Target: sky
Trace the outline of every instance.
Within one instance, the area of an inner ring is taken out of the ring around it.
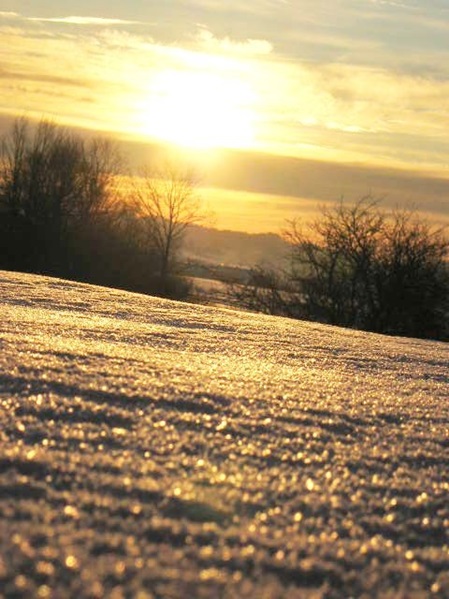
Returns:
[[[0,15],[0,125],[20,114],[34,119],[51,118],[65,125],[112,134],[133,146],[133,151],[151,162],[157,154],[151,149],[174,147],[199,170],[206,199],[215,214],[215,226],[252,231],[276,231],[286,219],[313,214],[317,205],[345,198],[351,201],[370,192],[390,205],[404,204],[427,213],[435,222],[449,222],[449,0],[251,0],[163,0],[77,0],[2,0]]]

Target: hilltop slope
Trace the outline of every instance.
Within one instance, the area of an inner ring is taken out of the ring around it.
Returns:
[[[0,278],[0,586],[7,597],[103,597],[343,597],[362,596],[449,596],[449,344],[387,337],[278,318],[184,304],[49,278],[2,272]]]
[[[195,225],[190,225],[186,231],[186,237],[182,252],[184,258],[196,260],[202,263],[217,264],[236,267],[251,268],[261,264],[270,266],[278,270],[284,267],[290,253],[288,244],[278,235],[273,233],[254,234],[225,230],[219,230],[212,228]]]

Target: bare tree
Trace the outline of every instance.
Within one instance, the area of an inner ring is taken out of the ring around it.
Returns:
[[[378,202],[367,196],[350,206],[341,202],[332,209],[323,209],[322,215],[306,233],[296,222],[290,224],[285,236],[291,245],[292,259],[291,279],[302,292],[302,313],[303,317],[341,325],[381,332],[426,337],[444,337],[448,334],[449,302],[449,275],[447,259],[449,243],[442,229],[432,227],[412,212],[405,210],[399,210],[389,213],[381,209]]]
[[[385,214],[378,209],[378,203],[367,195],[353,205],[345,205],[342,201],[332,208],[323,207],[321,217],[311,224],[307,231],[296,221],[291,221],[284,234],[292,249],[291,278],[300,286],[304,303],[304,316],[309,312],[328,323],[355,326],[363,322],[365,313],[374,311],[374,298],[372,286],[372,271],[375,261],[375,257],[385,224]]]
[[[320,217],[307,227],[294,220],[289,223],[284,235],[291,247],[291,263],[289,269],[281,276],[262,270],[256,271],[247,286],[240,290],[238,298],[245,307],[261,311],[385,333],[428,338],[449,339],[449,242],[443,228],[435,228],[412,212],[405,210],[390,212],[383,211],[378,202],[368,195],[354,204],[340,203],[331,208],[322,208]]]
[[[133,203],[136,212],[143,220],[149,245],[155,249],[158,260],[158,275],[160,280],[161,292],[165,294],[169,293],[169,278],[176,270],[178,253],[188,226],[203,221],[203,215],[199,198],[196,193],[196,179],[191,171],[183,171],[168,165],[164,170],[155,172],[145,171],[142,177],[135,181]]]
[[[115,147],[109,142],[97,140],[87,141],[66,129],[48,121],[41,121],[34,130],[26,119],[18,119],[14,124],[10,133],[2,140],[0,168],[0,211],[5,246],[2,250],[2,259],[8,253],[6,263],[22,269],[62,273],[62,269],[66,273],[69,248],[75,230],[81,227],[87,228],[98,215],[106,213],[111,199],[111,190],[119,159]]]
[[[444,227],[432,227],[416,214],[405,211],[395,211],[386,225],[384,236],[381,241],[377,257],[377,269],[375,273],[375,286],[378,309],[374,319],[370,326],[376,330],[423,337],[449,338],[449,240],[446,235]]]

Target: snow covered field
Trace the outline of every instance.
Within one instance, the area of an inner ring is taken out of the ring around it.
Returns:
[[[228,310],[171,302],[128,293],[37,276],[0,272],[0,593],[7,597],[267,598],[356,597],[449,597],[449,344],[394,338]]]

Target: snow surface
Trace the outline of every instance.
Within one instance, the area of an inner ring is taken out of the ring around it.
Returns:
[[[39,276],[0,272],[0,589],[5,597],[225,597],[275,598],[320,597],[449,597],[449,344],[388,337],[279,318],[175,302]]]

